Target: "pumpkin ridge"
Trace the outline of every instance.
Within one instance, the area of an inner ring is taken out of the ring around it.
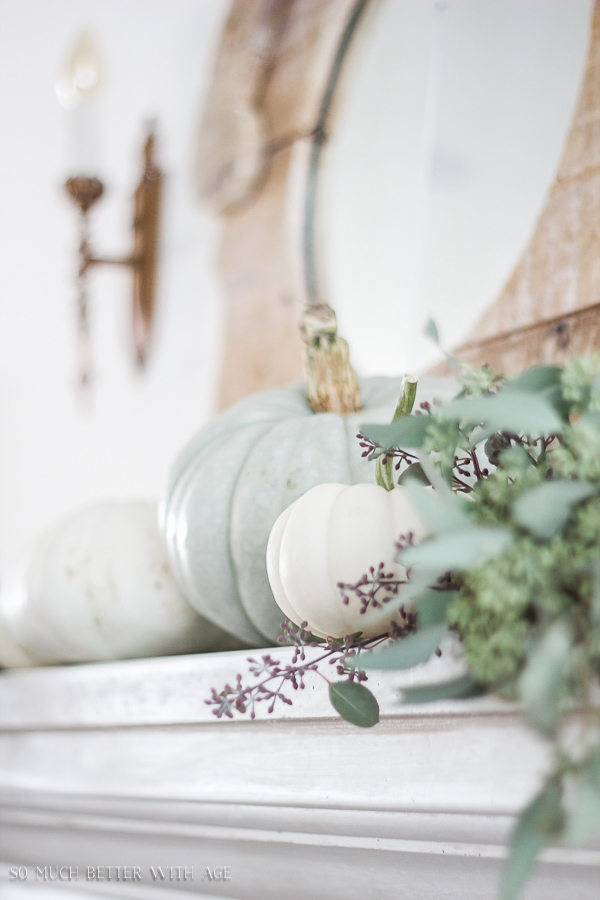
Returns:
[[[237,603],[252,626],[261,636],[263,640],[265,639],[269,640],[269,636],[264,634],[255,624],[246,609],[239,584],[239,580],[232,542],[233,515],[238,487],[246,470],[246,464],[253,453],[264,437],[273,430],[267,426],[255,444],[250,445],[230,485],[226,535],[227,533],[227,555],[229,560],[236,592],[236,597]]]
[[[349,489],[350,485],[332,482],[325,482],[315,486],[301,498],[287,521],[281,541],[280,562],[281,579],[287,594],[289,604],[297,611],[297,625],[303,620],[309,621],[309,628],[318,636],[326,636],[336,631],[331,626],[331,598],[335,599],[335,589],[331,588],[328,539],[332,511],[339,496]],[[305,523],[317,511],[321,513],[306,529]],[[286,571],[285,563],[286,559],[290,562]],[[341,594],[338,601],[342,604]]]
[[[265,636],[257,630],[247,615],[240,599],[236,576],[232,574],[229,586],[222,592],[228,596],[225,605],[234,605],[239,622],[231,622],[226,615],[220,615],[223,604],[219,598],[218,607],[215,614],[214,604],[205,599],[205,592],[201,586],[197,587],[194,573],[187,564],[181,550],[177,534],[177,523],[180,519],[182,506],[187,507],[189,501],[184,499],[188,491],[192,494],[196,480],[205,478],[204,471],[213,458],[214,444],[222,442],[218,439],[206,443],[199,455],[180,476],[168,502],[165,520],[167,542],[170,556],[177,579],[181,581],[184,592],[195,609],[207,618],[242,640],[257,646],[265,646]],[[225,542],[224,555],[229,564],[229,570],[233,573],[235,569],[232,557],[230,543],[232,488],[238,481],[236,469],[230,479],[227,492],[227,505],[225,510],[223,536]],[[255,422],[242,428],[232,429],[227,445],[232,441],[239,445],[242,432],[251,435],[262,427],[263,432],[268,429],[268,424]],[[241,460],[245,460],[251,451],[253,445],[250,440],[248,448]]]
[[[333,566],[333,562],[330,544],[329,540],[326,547],[324,548],[326,561],[327,585],[335,585],[331,592],[332,602],[339,603],[341,613],[343,614],[343,597],[337,585],[337,581],[334,580],[332,570]],[[327,520],[325,532],[329,536],[331,533],[331,522],[333,518],[336,506],[343,495],[346,491],[341,491],[333,500],[328,509]]]
[[[230,548],[233,554],[235,576],[242,604],[257,629],[274,641],[279,636],[281,615],[270,586],[264,561],[271,527],[284,509],[317,484],[323,483],[323,468],[329,469],[329,459],[324,467],[321,463],[323,440],[330,440],[330,428],[340,431],[337,443],[344,440],[341,418],[335,414],[311,412],[308,416],[280,421],[265,432],[250,451],[233,493]],[[272,477],[264,487],[272,489],[275,494],[269,506],[257,504],[256,479],[252,477],[252,464],[266,458],[273,459],[273,472],[279,472],[278,462],[272,455],[273,447],[276,451],[285,446],[286,469],[284,477],[296,468],[300,480],[289,495],[281,496],[284,489],[283,479]],[[252,532],[247,532],[248,509],[256,516],[262,507],[264,513]],[[307,478],[306,474],[317,466],[317,474]],[[243,485],[252,483],[251,492],[245,490]],[[346,480],[348,473],[344,473],[337,480]],[[333,463],[339,476],[339,466],[334,459]]]

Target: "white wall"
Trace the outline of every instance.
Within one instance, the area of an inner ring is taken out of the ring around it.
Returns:
[[[220,297],[211,266],[217,228],[195,202],[193,180],[194,137],[221,25],[229,9],[229,0],[0,0],[0,566],[20,544],[58,517],[96,498],[157,497],[173,455],[212,411],[221,327]],[[98,155],[107,194],[92,215],[92,234],[97,253],[119,255],[129,252],[132,191],[138,178],[144,118],[157,116],[159,159],[167,174],[156,334],[146,374],[134,372],[129,336],[130,273],[101,268],[91,274],[93,356],[98,376],[91,409],[82,410],[76,396],[75,309],[77,213],[61,187],[69,173],[68,116],[55,99],[55,80],[61,64],[81,30],[89,28],[99,48],[105,81],[98,102],[102,132]]]
[[[221,295],[211,266],[218,228],[195,202],[193,179],[194,137],[220,28],[229,9],[229,0],[0,0],[0,571],[13,551],[53,520],[86,503],[105,498],[157,498],[171,460],[187,439],[210,415],[214,401],[222,323]],[[382,0],[348,84],[324,182],[327,275],[342,331],[350,340],[356,365],[362,372],[397,372],[432,361],[431,353],[417,335],[424,315],[434,314],[449,346],[459,340],[478,311],[495,297],[531,231],[560,154],[583,65],[591,0],[450,0],[443,15],[431,0]],[[146,374],[133,371],[129,334],[130,275],[125,271],[97,270],[91,274],[93,352],[98,376],[91,410],[81,411],[76,400],[75,307],[77,216],[62,188],[69,162],[67,114],[58,104],[53,87],[58,71],[75,38],[86,27],[94,34],[104,67],[104,89],[98,100],[102,131],[98,152],[108,193],[92,216],[93,239],[100,254],[121,254],[129,249],[130,196],[137,179],[144,117],[156,115],[159,121],[159,154],[167,175],[157,330]]]

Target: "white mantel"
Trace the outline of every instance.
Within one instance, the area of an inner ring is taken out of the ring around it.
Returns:
[[[534,792],[548,764],[547,746],[525,727],[515,707],[494,698],[440,702],[423,706],[398,706],[397,688],[453,674],[458,664],[445,656],[409,673],[391,673],[369,679],[383,711],[379,726],[362,730],[339,720],[329,705],[323,680],[314,675],[305,691],[294,693],[294,705],[255,719],[216,720],[203,699],[246,668],[244,652],[5,672],[0,676],[2,820],[1,900],[82,900],[91,896],[174,899],[185,890],[224,900],[363,900],[392,897],[396,900],[484,900],[497,898],[500,868],[514,815]],[[598,900],[600,881],[600,846],[548,850],[522,900]],[[142,881],[87,881],[87,866],[139,866]],[[36,879],[35,866],[78,866],[78,879],[52,885]],[[208,881],[205,867],[229,867],[230,880]],[[153,881],[150,867],[174,867],[172,879]],[[27,881],[10,881],[12,865],[27,866]],[[193,879],[182,877],[193,866]],[[290,649],[273,651],[284,658]]]

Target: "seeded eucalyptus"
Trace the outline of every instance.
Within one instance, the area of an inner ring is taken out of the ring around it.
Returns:
[[[487,368],[454,365],[462,388],[451,403],[424,403],[413,413],[414,382],[406,382],[393,421],[387,426],[364,424],[358,437],[364,456],[375,461],[377,482],[389,491],[402,484],[431,532],[419,546],[407,536],[398,536],[398,559],[410,576],[385,593],[385,621],[394,605],[403,612],[404,627],[365,642],[359,634],[321,645],[301,629],[286,625],[284,641],[297,645],[293,664],[283,669],[268,656],[251,669],[259,680],[251,691],[240,682],[210,698],[218,716],[253,710],[254,700],[268,699],[272,710],[286,683],[300,688],[308,671],[318,672],[315,653],[305,657],[304,645],[319,647],[318,660],[329,659],[344,680],[330,687],[330,698],[338,713],[355,724],[366,726],[377,722],[376,700],[364,685],[369,669],[405,669],[428,660],[448,631],[456,632],[468,672],[454,681],[405,690],[404,700],[413,703],[448,698],[465,698],[488,690],[519,701],[528,723],[554,744],[554,768],[516,824],[502,886],[504,900],[517,897],[543,847],[551,841],[574,845],[589,840],[600,823],[600,355],[568,361],[563,368],[537,365],[511,380]],[[383,616],[379,593],[391,577],[377,559],[370,570],[355,585],[339,584],[340,603],[360,603],[364,617]],[[579,721],[580,743],[567,752],[564,737],[567,722]]]
[[[555,744],[555,767],[533,801],[522,813],[514,832],[501,892],[506,899],[517,897],[541,850],[549,842],[577,843],[590,838],[600,823],[600,391],[600,356],[569,361],[564,367],[538,366],[509,381],[488,370],[461,369],[462,393],[447,405],[437,404],[389,427],[362,427],[363,446],[373,458],[382,453],[398,458],[400,482],[408,483],[412,467],[418,476],[410,487],[414,501],[433,532],[420,546],[400,551],[399,561],[411,568],[411,581],[422,585],[412,596],[421,629],[397,646],[384,648],[362,662],[364,668],[397,667],[424,660],[441,634],[439,624],[426,624],[422,614],[437,593],[437,607],[444,610],[445,624],[457,633],[469,674],[460,685],[454,682],[405,695],[412,703],[488,690],[520,701],[528,722]],[[576,749],[566,753],[564,735],[567,720],[579,719],[582,737]],[[415,484],[424,477],[436,487],[436,499]],[[423,653],[408,652],[419,638]],[[459,493],[469,495],[469,503],[460,502]]]

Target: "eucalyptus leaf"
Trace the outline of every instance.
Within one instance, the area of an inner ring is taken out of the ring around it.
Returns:
[[[527,717],[532,725],[548,734],[554,733],[560,718],[560,705],[562,689],[564,685],[572,642],[572,633],[563,621],[556,621],[546,632],[530,653],[528,661],[519,681],[519,694]]]
[[[456,375],[460,376],[460,366],[458,362],[455,358],[444,351],[442,347],[437,326],[433,319],[429,318],[423,330],[423,334],[435,343],[444,354],[447,362]]]
[[[418,615],[419,628],[424,628],[441,623],[446,621],[447,611],[449,606],[458,595],[458,591],[452,590],[436,590],[429,588],[421,594],[415,604],[415,608]]]
[[[415,452],[418,457],[423,470],[431,485],[435,490],[437,495],[440,499],[454,497],[450,485],[445,479],[443,475],[425,451],[417,448]],[[452,477],[451,469],[448,473],[451,482]]]
[[[361,668],[370,669],[407,669],[427,661],[437,649],[442,638],[448,630],[448,624],[444,622],[422,629],[382,649],[361,657],[357,663]]]
[[[562,805],[562,790],[560,781],[555,777],[549,781],[544,788],[525,809],[520,815],[512,835],[508,860],[504,867],[502,885],[502,900],[515,900],[530,875],[539,854],[550,841],[560,835],[564,820]]]
[[[341,717],[353,724],[362,727],[373,727],[379,720],[379,707],[376,699],[372,693],[363,685],[355,681],[347,681],[329,683],[329,695],[331,703]]]
[[[406,468],[400,476],[398,480],[398,484],[403,486],[411,482],[425,486],[429,486],[430,483],[420,463],[413,463]]]
[[[507,436],[501,433],[496,432],[484,443],[484,452],[491,465],[508,467],[512,470],[519,469],[524,472],[532,466],[536,464],[537,455],[527,451],[524,447],[517,443],[513,443]]]
[[[409,415],[387,425],[368,424],[360,426],[360,431],[363,436],[386,450],[399,447],[404,448],[418,448],[422,446],[429,423],[429,417],[422,415]]]
[[[498,430],[513,433],[532,435],[561,433],[564,427],[564,423],[555,410],[548,402],[534,393],[510,390],[505,392],[501,391],[494,395],[469,399],[452,401],[439,409],[437,413],[439,417],[454,419],[475,425],[485,424]]]
[[[567,820],[564,839],[567,844],[575,846],[587,843],[600,827],[600,749],[597,749],[582,765],[578,774],[574,802]]]
[[[423,331],[424,335],[432,340],[436,344],[439,346],[440,342],[439,333],[436,324],[432,318],[429,318],[427,322]]]
[[[564,397],[561,384],[554,384],[538,392],[538,396],[543,399],[554,408],[565,424],[568,423],[571,410],[569,402]]]
[[[409,548],[400,552],[398,559],[406,568],[417,565],[431,574],[432,578],[451,570],[464,570],[482,563],[488,559],[501,553],[507,548],[513,539],[513,535],[508,529],[469,525],[469,527],[445,533],[437,537],[430,538],[418,546]]]
[[[483,443],[490,437],[498,433],[496,428],[485,425],[476,425],[473,429],[469,437],[469,445],[471,448],[476,447],[479,443]]]
[[[557,480],[543,483],[531,489],[517,499],[512,508],[514,518],[523,527],[542,540],[549,540],[560,531],[569,519],[573,505],[586,499],[597,493],[597,488],[591,482],[583,481]]]
[[[600,370],[594,376],[592,382],[590,393],[590,398],[588,404],[588,408],[592,405],[598,408],[598,402],[600,399]]]
[[[411,502],[433,533],[441,533],[473,527],[471,521],[466,513],[462,510],[462,505],[456,495],[447,490],[444,494],[425,489],[417,484],[408,482],[405,486],[406,492]]]
[[[531,456],[523,447],[518,444],[513,444],[511,447],[503,451],[503,454],[507,454],[510,461],[511,468],[514,469],[518,466],[523,473],[533,465],[533,461]],[[506,464],[507,460],[506,457],[500,460],[502,464]]]
[[[515,390],[536,393],[534,392],[544,391],[550,387],[560,384],[562,371],[559,367],[547,365],[540,365],[531,367],[523,372],[519,375],[506,381],[502,387],[502,392]]]
[[[534,394],[545,401],[549,406],[553,407],[564,422],[568,421],[570,409],[568,403],[564,398],[562,390],[561,378],[562,370],[554,366],[541,365],[532,367],[514,378],[509,380],[503,384],[500,392],[503,396],[506,392],[519,391]]]
[[[600,558],[592,564],[592,598],[591,615],[592,621],[596,627],[600,628]]]
[[[468,673],[457,678],[436,684],[416,686],[402,690],[402,702],[407,703],[424,703],[447,699],[466,699],[487,693],[485,687],[478,682]]]
[[[600,412],[592,411],[594,412],[587,412],[583,414],[580,421],[584,424],[588,425],[595,429],[600,431]]]

